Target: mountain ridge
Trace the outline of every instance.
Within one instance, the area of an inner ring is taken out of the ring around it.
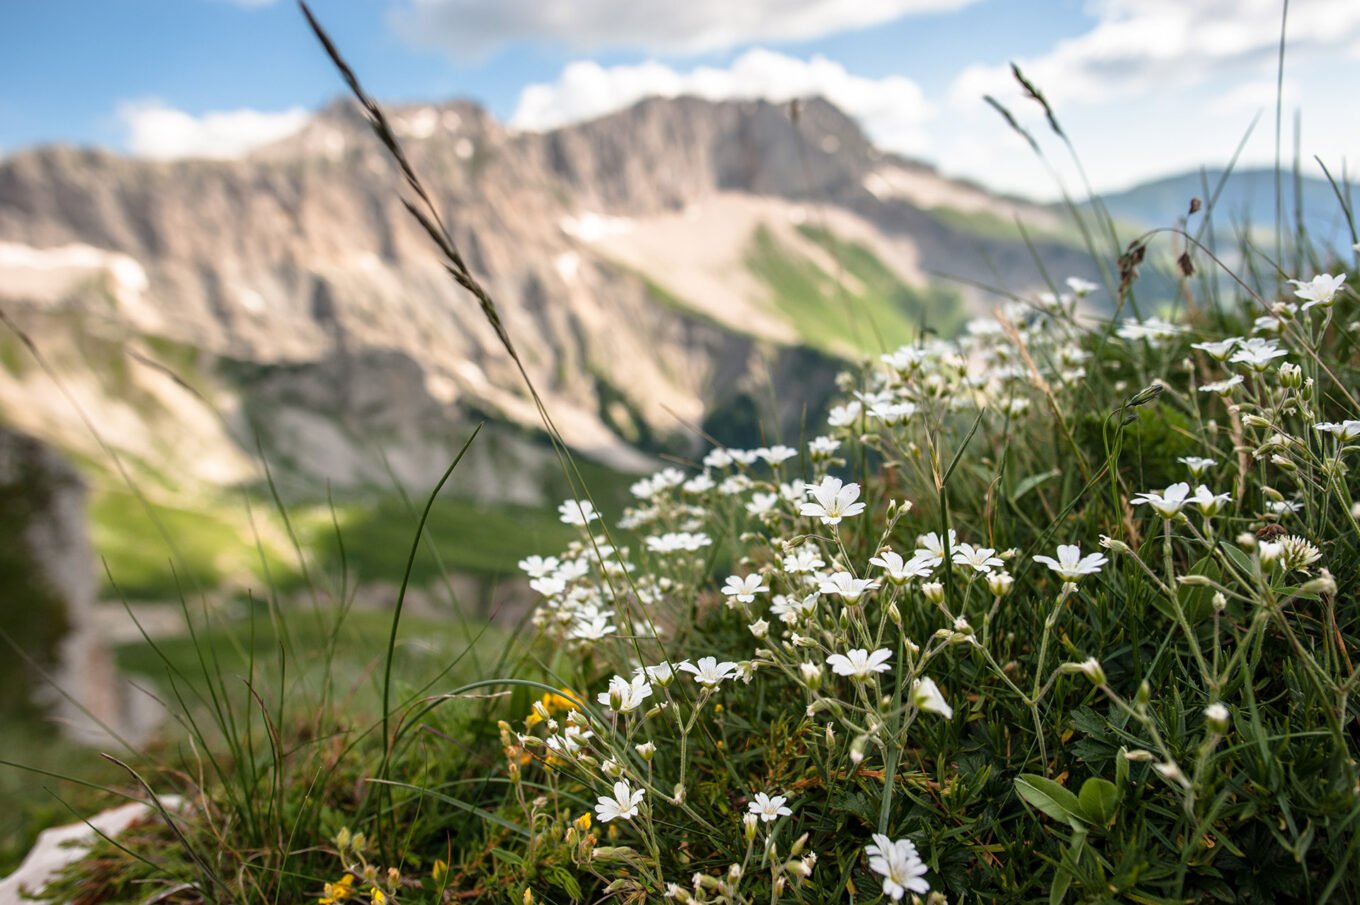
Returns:
[[[726,410],[762,398],[768,373],[811,360],[810,381],[793,387],[764,418],[766,436],[787,436],[828,391],[836,360],[874,349],[862,345],[882,324],[837,331],[830,308],[847,298],[903,336],[903,323],[956,317],[985,303],[984,294],[963,284],[946,299],[936,274],[1007,279],[1009,289],[1040,286],[1041,276],[1020,236],[999,238],[966,228],[967,218],[993,209],[1056,227],[1056,217],[1042,208],[999,199],[872,147],[853,120],[824,100],[801,103],[795,120],[786,104],[647,99],[624,111],[543,133],[513,132],[467,101],[390,107],[393,123],[474,272],[486,283],[569,444],[616,468],[639,469],[657,452],[683,453],[698,441],[688,426],[720,426]],[[140,161],[101,151],[55,147],[19,152],[0,162],[0,277],[0,303],[23,309],[33,329],[47,316],[72,311],[135,344],[147,336],[197,350],[210,363],[212,391],[230,402],[225,431],[247,450],[243,401],[264,390],[223,376],[222,361],[251,362],[263,369],[332,368],[383,384],[401,372],[406,400],[426,399],[392,426],[391,453],[434,434],[429,460],[401,477],[405,483],[451,448],[473,412],[533,431],[538,416],[473,303],[454,285],[401,204],[399,179],[353,104],[335,103],[321,111],[297,133],[238,160]],[[322,431],[314,390],[300,406],[257,404],[253,426],[304,469],[319,439],[364,432],[341,383],[316,376],[339,415]],[[1047,239],[1040,250],[1060,272],[1085,272],[1084,253]],[[0,394],[7,417],[14,419],[24,392],[14,385]],[[313,477],[356,480],[349,471],[321,468]],[[724,244],[711,241],[716,222],[733,229]],[[853,253],[859,273],[838,260]]]

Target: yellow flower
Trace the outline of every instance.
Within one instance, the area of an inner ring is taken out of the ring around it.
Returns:
[[[352,875],[346,874],[338,882],[325,884],[323,897],[318,900],[319,905],[340,905],[348,900],[353,892],[353,885],[354,879]]]
[[[386,895],[380,888],[373,888],[371,895],[371,901],[372,905],[386,905],[388,900]]]
[[[592,822],[591,814],[589,812],[585,812],[574,821],[574,825],[582,832],[586,832],[590,829]]]
[[[560,688],[558,693],[545,693],[542,698],[543,705],[550,711],[568,711],[580,709],[582,697],[570,689]]]
[[[432,874],[433,879],[438,883],[442,883],[444,878],[447,874],[448,870],[448,864],[441,859],[437,859],[434,864]]]

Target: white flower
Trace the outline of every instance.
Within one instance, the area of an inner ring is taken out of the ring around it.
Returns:
[[[725,449],[719,448],[715,448],[706,455],[703,460],[704,467],[721,469],[729,467],[733,464],[733,460],[731,456]]]
[[[1046,565],[1066,582],[1076,583],[1082,576],[1099,573],[1102,567],[1108,560],[1104,554],[1094,553],[1083,557],[1080,548],[1076,545],[1059,545],[1057,549],[1057,560],[1047,556],[1035,556],[1034,561]]]
[[[824,459],[833,456],[840,446],[842,442],[832,437],[823,435],[809,441],[808,448],[810,455],[815,459]]]
[[[818,550],[812,545],[806,544],[784,556],[783,567],[786,572],[793,574],[811,573],[825,565]]]
[[[1347,420],[1339,423],[1325,422],[1314,424],[1314,430],[1330,433],[1342,443],[1349,443],[1360,438],[1360,420]]]
[[[718,493],[728,497],[734,497],[738,494],[742,494],[751,489],[752,480],[743,475],[727,475],[718,486]]]
[[[687,493],[695,495],[706,493],[712,490],[716,485],[709,474],[706,472],[687,481],[682,485],[682,489]]]
[[[1253,337],[1243,341],[1228,360],[1233,363],[1241,363],[1256,371],[1264,371],[1274,359],[1282,357],[1288,354],[1285,350],[1281,349],[1275,341]]]
[[[518,566],[523,571],[531,578],[535,579],[550,575],[556,571],[560,564],[556,557],[544,557],[536,555],[531,555],[519,561]]]
[[[848,427],[854,424],[860,417],[863,411],[861,402],[851,401],[845,405],[833,407],[828,414],[828,424],[832,427]]]
[[[745,507],[746,511],[752,515],[758,517],[764,516],[774,511],[779,501],[779,495],[772,493],[755,493]]]
[[[787,816],[792,814],[792,810],[785,806],[787,801],[785,796],[771,796],[763,792],[757,792],[747,806],[750,814],[758,816],[762,822],[772,822],[780,816]]]
[[[600,796],[595,810],[601,822],[607,822],[616,818],[630,820],[638,814],[638,806],[645,794],[645,789],[632,790],[627,780],[620,780],[613,785],[614,797]]]
[[[836,525],[844,518],[858,515],[864,511],[865,505],[861,502],[856,502],[860,494],[860,485],[853,483],[845,484],[838,478],[828,475],[817,485],[807,488],[807,493],[815,501],[802,504],[800,512],[802,516],[820,518],[823,524]]]
[[[1193,476],[1199,477],[1207,470],[1215,466],[1216,464],[1215,460],[1209,458],[1190,456],[1185,457],[1179,457],[1178,461],[1187,466]]]
[[[594,736],[592,732],[574,724],[569,724],[562,733],[550,736],[545,739],[545,743],[549,749],[557,753],[574,754],[580,751],[587,740]]]
[[[871,653],[864,649],[851,649],[845,654],[832,654],[827,659],[827,663],[835,674],[861,680],[867,679],[874,673],[887,671],[891,668],[888,663],[892,655],[890,649],[879,649]]]
[[[763,584],[762,577],[758,574],[752,574],[744,577],[732,575],[727,578],[721,593],[729,597],[734,598],[736,602],[749,603],[755,601],[755,594],[769,592],[769,587]]]
[[[820,581],[819,593],[839,596],[848,603],[854,603],[867,591],[877,589],[879,585],[878,581],[867,579],[856,579],[848,572],[838,572]]]
[[[920,557],[914,557],[910,560],[904,561],[900,554],[890,550],[885,550],[877,556],[869,560],[869,564],[881,567],[891,582],[902,583],[912,578],[921,578],[930,576],[934,570],[934,564]]]
[[[1288,535],[1280,540],[1281,552],[1280,556],[1286,571],[1305,571],[1320,558],[1321,554],[1317,547],[1304,538],[1294,535]]]
[[[777,595],[772,602],[770,614],[778,616],[785,624],[794,624],[800,617],[811,616],[815,611],[819,598],[819,594],[815,592],[800,599],[796,597],[783,595]]]
[[[1205,485],[1199,485],[1196,489],[1195,494],[1187,498],[1187,502],[1194,504],[1204,515],[1209,516],[1217,514],[1224,506],[1231,501],[1231,495],[1227,493],[1214,495]]]
[[[980,547],[975,547],[971,544],[963,543],[954,548],[952,555],[952,561],[956,566],[960,564],[966,565],[981,573],[989,573],[993,567],[1004,566],[1004,561],[995,556],[996,551],[992,548]]]
[[[606,636],[615,632],[617,628],[609,622],[611,616],[605,615],[596,615],[577,621],[571,632],[571,637],[578,640],[595,641],[601,640]]]
[[[917,538],[918,548],[913,557],[938,563],[943,562],[945,555],[944,543],[936,532],[932,532]],[[956,537],[956,532],[952,528],[948,532],[948,541],[951,552],[957,548]]]
[[[777,466],[785,461],[794,457],[797,455],[797,451],[784,445],[776,445],[776,446],[758,449],[756,452],[758,456],[772,466]]]
[[[560,504],[558,508],[561,521],[566,524],[576,526],[585,526],[599,519],[599,515],[595,510],[594,504],[587,500],[580,501],[568,500]]]
[[[912,701],[921,711],[940,715],[947,719],[952,718],[953,710],[945,700],[936,683],[929,677],[913,680],[912,687]]]
[[[646,675],[651,681],[664,688],[670,685],[674,678],[676,670],[690,666],[688,659],[677,663],[663,662],[654,666],[638,667],[634,670],[636,676]]]
[[[1163,492],[1147,492],[1136,495],[1131,501],[1133,505],[1148,504],[1164,518],[1170,518],[1178,514],[1189,500],[1190,490],[1188,483],[1179,482],[1168,487]]]
[[[1315,306],[1326,308],[1331,307],[1335,300],[1335,296],[1342,287],[1346,278],[1345,273],[1334,276],[1324,273],[1316,276],[1310,281],[1289,280],[1296,288],[1294,295],[1306,301],[1301,310],[1307,310]]]
[[[930,887],[924,876],[929,871],[919,857],[916,847],[910,840],[902,839],[894,841],[882,834],[873,834],[873,844],[866,847],[866,852],[870,857],[870,868],[883,877],[883,893],[895,901],[900,901],[907,891],[919,894],[927,893]]]
[[[718,662],[714,656],[699,658],[697,666],[686,660],[677,665],[677,669],[692,673],[699,684],[712,687],[718,685],[722,680],[736,678],[737,663],[728,661]]]
[[[530,588],[546,597],[553,597],[565,591],[566,587],[566,583],[561,579],[555,576],[546,576],[530,580]]]
[[[1244,378],[1239,374],[1221,381],[1204,384],[1198,388],[1200,392],[1210,392],[1225,395],[1244,382]]]
[[[656,536],[650,536],[645,539],[646,545],[650,551],[660,553],[683,552],[695,552],[704,547],[711,545],[712,540],[705,532],[674,532]]]
[[[1174,338],[1181,332],[1181,328],[1166,321],[1156,318],[1151,318],[1142,322],[1132,319],[1126,319],[1123,326],[1117,331],[1117,335],[1130,341],[1145,340],[1151,345],[1155,346],[1168,339]]]
[[[609,682],[609,691],[598,693],[597,701],[619,713],[628,713],[638,708],[652,693],[652,687],[640,674],[631,680],[615,674]]]
[[[1100,287],[1097,283],[1077,277],[1073,276],[1065,280],[1066,284],[1076,297],[1082,298],[1098,290]]]
[[[1192,348],[1206,352],[1210,357],[1220,362],[1226,361],[1232,350],[1243,340],[1239,337],[1231,337],[1223,340],[1211,342],[1203,342],[1192,344]]]
[[[738,450],[734,449],[727,452],[737,464],[743,466],[753,465],[758,457],[756,450]]]

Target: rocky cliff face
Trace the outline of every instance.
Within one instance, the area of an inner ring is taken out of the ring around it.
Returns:
[[[393,118],[473,270],[484,279],[557,423],[572,446],[617,468],[644,467],[649,452],[690,448],[697,440],[688,424],[722,428],[724,412],[767,398],[770,372],[797,372],[807,379],[782,384],[776,411],[762,411],[768,433],[795,431],[799,415],[825,398],[837,357],[857,351],[820,321],[819,296],[804,298],[784,279],[788,270],[871,300],[888,319],[952,313],[921,307],[933,274],[1008,280],[1010,290],[1036,285],[1039,278],[1020,239],[970,228],[970,218],[1028,216],[1042,234],[1053,214],[992,196],[875,150],[847,117],[823,101],[804,103],[795,118],[783,105],[652,100],[617,115],[543,134],[514,134],[468,103],[393,109]],[[173,395],[206,436],[220,432],[248,452],[254,433],[305,473],[352,484],[374,479],[381,452],[415,485],[431,481],[475,414],[510,426],[484,465],[490,473],[531,470],[537,418],[517,375],[472,302],[451,280],[402,206],[395,171],[353,107],[343,101],[320,111],[301,132],[242,161],[152,163],[96,151],[46,147],[0,161],[0,302],[40,338],[64,331],[103,336],[120,374],[165,406]],[[0,411],[32,429],[69,419],[41,376],[10,363],[0,379]],[[71,357],[91,403],[114,400],[105,372]],[[1080,255],[1056,240],[1041,247],[1059,272],[1083,272]],[[144,408],[113,429],[127,442],[157,419]],[[202,476],[212,481],[251,472],[248,454]],[[876,262],[868,277],[836,259],[849,249]],[[980,299],[968,289],[928,304],[971,307]]]

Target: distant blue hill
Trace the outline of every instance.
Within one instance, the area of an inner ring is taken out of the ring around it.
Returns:
[[[1102,196],[1114,219],[1150,227],[1170,225],[1186,215],[1191,197],[1199,197],[1207,204],[1223,174],[1222,168],[1185,173],[1144,183],[1124,191]],[[1214,206],[1214,222],[1221,238],[1243,226],[1258,230],[1271,230],[1276,218],[1275,182],[1274,171],[1268,168],[1233,170]],[[1304,227],[1314,242],[1348,257],[1354,240],[1333,186],[1320,175],[1301,177],[1300,184]],[[1288,230],[1292,230],[1295,218],[1295,182],[1291,173],[1285,172],[1283,180],[1283,211]],[[1360,201],[1360,185],[1341,185],[1340,173],[1333,172],[1354,214]]]

